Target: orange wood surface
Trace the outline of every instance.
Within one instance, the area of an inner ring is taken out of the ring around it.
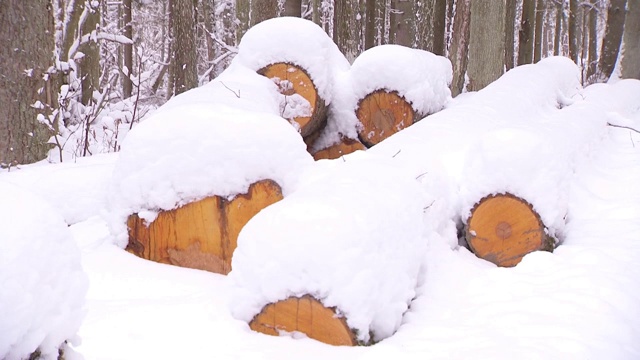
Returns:
[[[342,138],[340,142],[329,147],[316,152],[312,154],[315,160],[326,159],[336,159],[344,155],[349,154],[358,150],[366,150],[366,148],[360,141],[352,139],[346,138]]]
[[[295,65],[288,63],[274,63],[260,70],[259,73],[271,79],[288,80],[292,85],[293,89],[285,89],[281,87],[280,92],[284,95],[298,94],[305,98],[310,103],[312,111],[311,116],[303,117],[297,117],[293,119],[288,119],[294,121],[300,126],[300,132],[303,137],[307,137],[322,126],[326,120],[325,106],[324,101],[320,98],[312,80],[306,72],[301,68]]]
[[[252,330],[266,334],[278,336],[282,332],[291,332],[296,331],[304,333],[310,338],[332,345],[341,345],[352,346],[356,345],[355,336],[348,326],[344,318],[338,317],[333,309],[327,308],[320,302],[309,295],[301,297],[291,297],[265,306],[259,314],[249,324]]]
[[[231,259],[237,244],[237,237],[242,227],[263,208],[281,199],[282,195],[280,187],[272,180],[263,180],[251,185],[247,194],[239,195],[230,201],[216,196],[206,198],[169,211],[162,211],[151,224],[147,224],[134,213],[128,219],[129,241],[127,250],[142,258],[158,262],[226,274],[231,270]]]
[[[409,103],[395,92],[388,92],[384,90],[378,90],[368,95],[360,101],[356,113],[356,115],[363,127],[359,131],[359,136],[362,143],[369,147],[378,143],[399,131],[413,124],[415,120],[415,114],[413,109]]]
[[[510,194],[500,194],[486,197],[481,200],[472,211],[471,215],[467,222],[466,238],[471,249],[477,256],[503,267],[511,267],[517,265],[526,254],[538,250],[552,251],[553,247],[550,243],[545,231],[544,225],[538,215],[526,201]]]

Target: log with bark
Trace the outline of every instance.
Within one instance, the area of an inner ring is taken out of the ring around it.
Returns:
[[[467,221],[466,232],[465,236],[470,248],[477,256],[502,267],[512,267],[518,264],[526,254],[539,250],[553,251],[555,242],[545,231],[545,226],[539,216],[528,202],[516,196],[507,193],[487,196],[480,200],[471,211],[471,215]]]
[[[395,91],[377,90],[365,96],[359,103],[355,114],[362,125],[358,132],[359,136],[361,142],[368,147],[375,145],[385,139],[399,131],[413,124],[420,117],[408,102]]]
[[[275,81],[278,86],[281,93],[286,96],[299,95],[309,102],[310,110],[308,116],[296,116],[289,120],[296,123],[303,138],[310,136],[325,125],[327,114],[325,100],[319,96],[318,90],[308,72],[300,66],[290,63],[281,62],[269,65],[259,70],[258,73]],[[284,116],[287,109],[282,109]],[[284,107],[289,106],[285,102]]]
[[[306,334],[308,337],[330,345],[339,345],[352,346],[356,345],[356,338],[353,332],[348,326],[344,318],[339,316],[334,309],[325,307],[321,302],[309,295],[299,297],[292,297],[264,306],[261,312],[253,318],[249,325],[252,330],[269,335],[279,336],[281,331],[290,332],[296,331]]]
[[[127,224],[129,236],[128,251],[142,258],[168,264],[226,274],[231,270],[231,259],[237,244],[237,239],[241,229],[250,219],[262,209],[282,199],[281,187],[272,180],[263,180],[252,184],[246,194],[239,194],[231,200],[217,196],[212,196],[169,211],[160,212],[155,220],[148,224],[136,214],[129,216]]]

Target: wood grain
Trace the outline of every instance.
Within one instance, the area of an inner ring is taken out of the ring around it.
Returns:
[[[546,234],[544,225],[539,216],[533,209],[531,205],[524,200],[511,194],[498,194],[482,198],[472,211],[471,215],[467,222],[466,239],[471,249],[477,256],[502,267],[511,267],[517,265],[527,253],[539,250],[553,251],[553,243]]]
[[[352,139],[346,138],[342,138],[340,142],[329,147],[316,152],[312,154],[315,160],[326,159],[335,159],[339,158],[344,155],[352,153],[358,150],[366,150],[366,148],[360,141]]]
[[[257,72],[271,79],[288,80],[291,84],[293,89],[280,88],[280,92],[284,95],[289,95],[298,94],[304,98],[310,103],[312,111],[311,116],[301,117],[297,117],[293,119],[288,119],[296,122],[299,126],[301,135],[306,138],[324,125],[326,121],[326,110],[325,101],[320,97],[316,88],[312,80],[306,71],[302,68],[294,64],[281,62],[269,65]]]
[[[311,296],[307,295],[302,297],[291,297],[265,306],[260,314],[256,315],[249,325],[252,330],[269,335],[277,336],[284,332],[292,332],[296,331],[304,333],[310,338],[332,345],[356,346],[355,336],[348,326],[344,318],[339,317],[333,309],[327,308],[319,301]]]
[[[396,92],[391,92],[384,90],[379,90],[369,94],[361,100],[356,111],[356,115],[363,127],[359,131],[359,137],[362,143],[368,147],[370,147],[389,137],[399,131],[413,124],[416,119],[415,112],[410,104]]]
[[[270,180],[263,180],[251,185],[247,193],[239,195],[230,201],[216,196],[206,198],[169,211],[162,211],[152,223],[147,224],[136,214],[132,214],[127,221],[129,236],[128,251],[142,258],[158,262],[226,274],[231,270],[231,259],[237,244],[237,238],[242,227],[263,208],[283,198],[278,184]]]

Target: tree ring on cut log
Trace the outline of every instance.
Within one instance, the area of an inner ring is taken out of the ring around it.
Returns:
[[[363,144],[370,147],[378,143],[399,131],[411,125],[415,122],[416,115],[414,110],[408,102],[395,91],[389,91],[382,89],[373,92],[364,97],[359,103],[356,111],[356,115],[362,126],[359,130],[359,137]]]
[[[290,96],[294,94],[298,94],[308,101],[311,107],[311,112],[310,116],[299,116],[288,120],[293,121],[298,124],[302,136],[306,137],[322,127],[326,121],[326,110],[325,101],[319,95],[316,87],[308,73],[301,67],[291,63],[282,62],[271,64],[259,70],[258,73],[271,79],[276,80],[280,93],[286,96]]]
[[[527,253],[539,250],[553,251],[553,240],[546,234],[544,225],[539,216],[528,202],[509,193],[486,196],[475,205],[467,222],[466,239],[471,249],[477,256],[502,267],[511,267],[517,265]]]
[[[341,345],[352,346],[356,345],[355,334],[348,326],[344,318],[338,316],[334,309],[325,307],[320,301],[309,295],[301,297],[291,297],[265,306],[260,313],[253,318],[249,325],[252,330],[269,335],[279,336],[281,332],[300,332],[306,334],[308,337],[330,345]]]
[[[280,186],[272,180],[261,180],[251,185],[247,193],[238,195],[231,200],[217,196],[208,197],[169,211],[161,211],[153,222],[147,224],[136,214],[130,215],[127,221],[129,240],[126,250],[142,258],[162,263],[226,274],[231,271],[231,259],[237,244],[237,238],[242,227],[259,211],[283,198]]]

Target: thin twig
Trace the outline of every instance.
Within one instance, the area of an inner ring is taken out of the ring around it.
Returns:
[[[619,128],[627,129],[633,131],[637,133],[640,133],[640,130],[638,130],[634,128],[626,126],[613,124],[609,123],[606,124],[609,126]]]
[[[239,88],[237,93],[226,85],[226,84],[223,83],[225,82],[220,81],[221,84],[230,91],[238,98],[240,98],[240,90]]]
[[[401,149],[400,149],[391,157],[394,158],[401,152]]]

